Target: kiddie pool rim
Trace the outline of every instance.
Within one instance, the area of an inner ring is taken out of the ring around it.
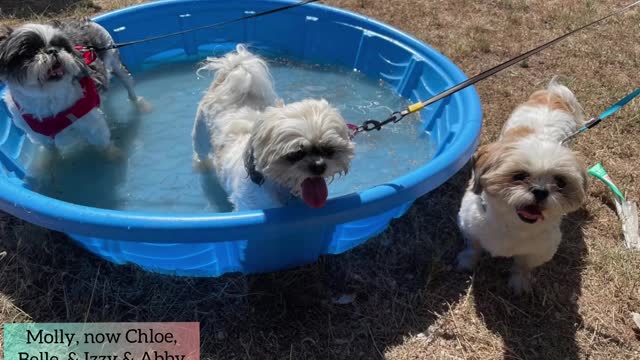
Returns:
[[[98,236],[105,239],[116,239],[126,241],[138,241],[143,230],[146,243],[205,242],[226,241],[251,237],[258,232],[265,233],[284,226],[289,230],[305,230],[316,225],[343,223],[368,217],[412,201],[439,186],[461,169],[468,161],[477,147],[482,121],[482,113],[479,98],[474,88],[470,87],[454,95],[462,98],[456,103],[465,108],[466,122],[455,139],[446,150],[421,167],[394,180],[361,192],[330,199],[323,209],[311,209],[301,205],[284,208],[230,213],[190,214],[166,214],[110,210],[77,205],[48,197],[25,188],[19,179],[11,178],[0,181],[0,209],[22,219],[43,227],[82,236]],[[463,81],[467,78],[449,59],[416,38],[379,21],[351,12],[319,4],[309,4],[297,9],[309,8],[340,13],[364,21],[374,30],[390,33],[417,52],[428,54],[428,58],[443,67],[447,67],[453,84]],[[93,18],[98,22],[112,17],[139,10],[179,2],[180,0],[163,0],[118,10]],[[296,1],[278,0],[284,4]],[[4,86],[0,83],[0,93]]]

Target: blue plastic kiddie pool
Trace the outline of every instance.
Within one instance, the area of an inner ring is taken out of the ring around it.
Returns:
[[[312,262],[324,254],[338,254],[351,249],[383,231],[392,219],[402,216],[415,199],[436,188],[462,168],[475,150],[481,126],[481,109],[478,96],[473,88],[468,88],[422,110],[421,117],[435,147],[435,154],[429,162],[400,177],[360,192],[330,199],[323,209],[311,209],[299,204],[285,208],[235,213],[176,214],[108,210],[78,205],[48,197],[31,190],[24,178],[26,164],[31,160],[34,147],[12,123],[4,103],[0,103],[0,209],[37,225],[63,232],[91,251],[115,263],[134,263],[149,271],[187,276],[217,276],[229,272],[255,273],[284,269]],[[377,21],[359,15],[325,6],[313,4],[221,27],[139,44],[121,49],[123,60],[134,73],[154,64],[178,61],[195,61],[220,44],[248,43],[255,47],[270,50],[294,59],[355,69],[372,79],[385,81],[399,94],[413,101],[423,100],[464,80],[466,76],[444,56],[412,37]],[[95,20],[111,32],[116,42],[123,42],[197,27],[283,6],[293,2],[282,0],[213,1],[174,0],[149,3],[99,16]]]

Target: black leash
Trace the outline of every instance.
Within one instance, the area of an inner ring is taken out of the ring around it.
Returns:
[[[371,119],[367,120],[361,125],[348,124],[352,137],[361,132],[366,132],[374,130],[379,130],[384,126],[390,123],[397,123],[406,116],[421,110],[427,106],[466,88],[499,72],[521,61],[530,57],[578,32],[602,22],[612,17],[622,14],[640,3],[640,1],[637,1],[624,7],[601,18],[573,30],[558,37],[535,48],[502,63],[448,89],[440,93],[425,101],[415,103],[403,110],[392,113],[387,119],[380,121]]]
[[[320,0],[306,0],[300,2],[265,11],[248,15],[243,17],[231,20],[223,21],[216,23],[195,28],[189,29],[167,34],[131,41],[113,44],[103,47],[87,48],[97,51],[101,51],[119,48],[136,44],[158,40],[183,34],[211,28],[219,27],[267,15],[291,9],[312,3],[319,1]]]

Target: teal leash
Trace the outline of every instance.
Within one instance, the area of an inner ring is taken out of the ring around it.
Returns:
[[[603,112],[597,117],[590,119],[586,124],[560,142],[564,144],[576,136],[594,127],[604,120],[608,117],[614,114],[630,102],[635,98],[640,95],[640,87],[634,91],[623,98]]]

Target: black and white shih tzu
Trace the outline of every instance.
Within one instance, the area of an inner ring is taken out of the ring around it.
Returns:
[[[193,129],[194,163],[201,169],[213,168],[236,211],[279,207],[287,204],[291,197],[300,198],[310,207],[317,208],[324,206],[328,196],[327,181],[348,171],[354,154],[354,144],[350,139],[350,132],[341,114],[325,100],[308,99],[284,105],[277,97],[268,67],[264,60],[248,51],[243,45],[238,45],[235,51],[220,58],[209,58],[201,69],[215,71],[215,78],[200,102]]]
[[[105,151],[111,156],[119,153],[111,141],[111,134],[104,115],[100,108],[100,93],[108,90],[111,74],[119,78],[127,89],[129,98],[140,111],[149,111],[149,105],[135,93],[132,77],[121,61],[118,50],[114,49],[98,51],[94,50],[113,44],[113,39],[103,27],[89,20],[76,20],[68,22],[54,22],[50,24],[27,24],[14,28],[0,25],[0,78],[8,87],[4,99],[16,125],[23,130],[32,141],[57,150],[63,155],[80,141],[84,141]]]

